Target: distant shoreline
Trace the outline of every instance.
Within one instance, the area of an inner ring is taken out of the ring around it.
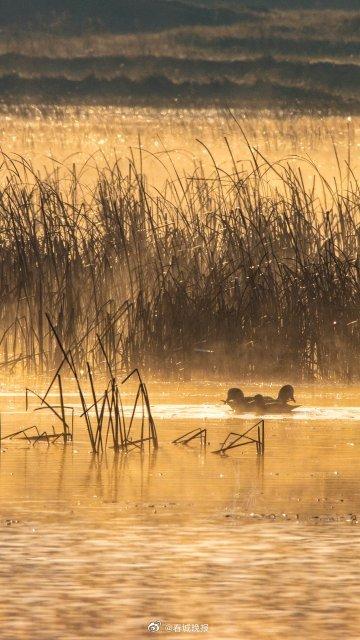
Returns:
[[[259,82],[252,84],[239,84],[225,81],[200,84],[187,82],[176,84],[165,78],[149,78],[141,82],[135,82],[124,78],[108,81],[90,77],[80,81],[58,78],[21,78],[17,76],[5,76],[0,79],[1,105],[37,104],[66,105],[118,105],[138,107],[197,108],[216,108],[239,107],[253,112],[268,109],[276,111],[280,109],[300,113],[310,113],[321,110],[325,115],[348,114],[355,115],[360,113],[360,96],[348,97],[337,96],[325,91],[305,90],[294,87],[266,82]]]

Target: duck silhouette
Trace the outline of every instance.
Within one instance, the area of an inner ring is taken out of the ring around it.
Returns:
[[[291,384],[287,384],[282,386],[278,393],[278,397],[274,398],[270,396],[264,396],[265,403],[276,403],[285,404],[290,401],[295,402],[294,393],[294,388]]]
[[[283,414],[290,413],[301,405],[290,405],[282,400],[274,400],[272,397],[270,402],[267,401],[267,397],[262,396],[261,394],[257,394],[254,398],[251,404],[252,407],[255,412],[262,415],[267,414]]]
[[[230,388],[228,391],[226,401],[225,399],[224,403],[229,405],[234,411],[239,412],[243,411],[244,412],[249,410],[251,403],[248,398],[245,398],[243,391],[239,388]]]
[[[225,402],[237,413],[254,412],[264,414],[279,414],[290,413],[301,405],[288,405],[289,401],[295,402],[294,393],[294,387],[288,384],[281,387],[277,398],[260,394],[253,396],[245,396],[243,392],[240,388],[229,388]]]
[[[274,403],[286,404],[287,402],[291,401],[295,402],[294,393],[294,388],[291,384],[287,384],[282,386],[278,394],[277,398],[270,396],[265,396],[258,394],[255,396],[245,398],[246,401],[253,401],[257,397],[262,397],[267,404]]]

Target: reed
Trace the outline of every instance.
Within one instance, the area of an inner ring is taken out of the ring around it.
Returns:
[[[149,397],[146,385],[143,381],[139,369],[134,369],[120,384],[124,384],[134,376],[138,378],[138,386],[129,425],[126,421],[117,378],[109,357],[100,337],[97,333],[97,339],[104,357],[109,377],[105,390],[99,395],[95,386],[94,374],[88,361],[87,364],[87,381],[90,387],[92,403],[88,407],[84,387],[84,380],[80,380],[74,358],[71,350],[66,350],[59,337],[50,316],[46,314],[50,328],[55,336],[63,357],[61,364],[57,370],[56,376],[52,380],[43,398],[35,392],[31,392],[62,421],[64,444],[69,439],[73,440],[73,425],[70,433],[66,419],[60,370],[67,365],[76,382],[82,409],[81,417],[85,420],[90,443],[93,453],[102,453],[109,445],[116,451],[128,451],[135,447],[143,450],[145,443],[157,449],[158,445],[157,431],[152,415]],[[56,411],[57,407],[49,403],[46,399],[57,378],[59,389],[61,415]],[[142,406],[141,425],[140,435],[135,436],[135,418],[139,400]],[[103,430],[105,430],[105,442],[103,438]],[[28,401],[26,396],[26,406]],[[72,417],[74,413],[72,408]]]
[[[56,382],[64,362],[76,379],[92,449],[103,446],[103,427],[94,434],[81,388],[81,378],[111,371],[112,380],[130,370],[139,369],[145,374],[181,380],[196,375],[236,376],[246,378],[337,379],[349,381],[360,379],[359,272],[359,238],[360,192],[357,177],[349,162],[339,168],[339,176],[330,184],[313,165],[314,183],[306,188],[301,169],[285,161],[272,164],[249,144],[251,164],[242,169],[233,156],[233,170],[225,172],[213,159],[214,171],[206,176],[199,165],[191,175],[169,180],[160,193],[148,185],[140,164],[130,159],[128,173],[121,172],[119,161],[99,172],[97,186],[85,192],[78,174],[72,170],[67,186],[53,173],[42,179],[24,159],[2,157],[2,185],[0,198],[0,366],[3,373],[53,374]],[[113,418],[109,426],[117,447],[123,447],[126,440],[117,384],[111,381],[100,404],[92,393],[98,426],[109,410]],[[146,387],[139,381],[139,399],[150,416]],[[65,430],[65,421],[60,401],[60,415]]]
[[[196,439],[200,440],[201,447],[206,447],[207,441],[207,429],[203,428],[197,428],[186,433],[182,435],[175,439],[172,443],[177,445],[180,444],[186,445],[190,442]]]
[[[37,426],[33,424],[33,426],[21,429],[5,436],[3,439],[11,440],[19,438],[24,439],[28,442],[34,446],[40,442],[46,441],[48,445],[56,443],[59,439],[64,439],[64,433],[56,433],[54,426],[52,428],[52,433],[48,431],[44,430],[43,432],[40,432]],[[34,435],[28,435],[29,432],[35,430],[36,434]],[[67,440],[64,440],[64,444],[70,440],[70,435]]]
[[[213,451],[214,454],[219,454],[224,455],[229,451],[233,449],[249,445],[256,445],[256,450],[258,455],[264,455],[265,449],[265,424],[263,419],[241,434],[233,432],[230,432],[218,450]],[[254,431],[257,436],[254,435]]]
[[[89,363],[87,363],[87,380],[80,380],[71,351],[66,351],[57,334],[49,315],[46,316],[51,330],[55,335],[63,356],[62,362],[47,389],[45,395],[41,395],[35,391],[27,389],[25,394],[26,410],[29,410],[29,395],[33,396],[41,403],[33,411],[49,410],[61,422],[63,431],[58,434],[52,426],[52,433],[46,430],[40,432],[37,426],[25,427],[7,435],[4,439],[24,438],[29,442],[33,441],[33,445],[45,440],[48,445],[56,443],[61,437],[65,445],[74,441],[74,407],[65,406],[62,379],[60,372],[68,366],[76,382],[82,407],[82,412],[80,416],[85,422],[90,443],[93,453],[103,453],[108,446],[113,448],[115,452],[127,452],[134,448],[143,450],[146,442],[149,447],[158,448],[158,439],[155,423],[152,416],[150,402],[147,388],[137,368],[131,372],[120,384],[124,384],[134,376],[138,378],[138,383],[135,400],[129,424],[126,420],[118,382],[102,342],[101,347],[106,360],[110,376],[104,392],[99,395],[96,389],[94,375]],[[57,380],[59,395],[59,404],[52,404],[46,399]],[[139,401],[142,408],[140,434],[136,428],[137,418],[136,413]],[[84,388],[84,383],[90,387],[92,404],[88,405],[86,399],[88,395]],[[71,410],[71,428],[68,423],[67,414]],[[1,422],[0,418],[0,453],[2,439]],[[27,434],[33,430],[37,433],[33,436]],[[105,430],[105,442],[102,436]]]

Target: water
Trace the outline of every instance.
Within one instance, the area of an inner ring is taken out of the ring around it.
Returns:
[[[303,387],[296,390],[296,398],[304,406],[291,417],[265,419],[266,451],[263,459],[249,446],[222,457],[212,454],[230,431],[243,432],[257,418],[229,416],[221,402],[227,385],[202,384],[179,387],[172,385],[149,385],[160,442],[159,451],[117,455],[111,450],[101,457],[91,455],[81,422],[75,421],[75,445],[32,445],[23,440],[3,441],[0,472],[1,600],[2,640],[29,639],[147,638],[150,621],[160,621],[162,637],[251,638],[359,638],[359,516],[360,512],[359,471],[359,428],[358,387]],[[47,411],[24,413],[23,394],[6,391],[0,397],[3,435],[22,425],[50,426],[54,422]],[[203,451],[196,441],[187,447],[171,445],[172,439],[198,426],[207,429],[207,446]],[[76,404],[76,397],[69,392],[68,403]],[[130,408],[131,390],[123,401]]]

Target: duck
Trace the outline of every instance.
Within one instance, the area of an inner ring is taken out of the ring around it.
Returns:
[[[277,403],[282,405],[286,405],[290,401],[295,402],[294,392],[294,388],[291,384],[287,384],[282,386],[278,393],[278,397],[274,398],[270,396],[263,396],[264,400],[266,404]]]
[[[301,405],[294,405],[290,406],[285,402],[272,399],[272,402],[267,402],[267,397],[262,396],[261,394],[257,394],[251,404],[252,407],[257,413],[262,415],[267,414],[283,414],[290,413]]]
[[[238,388],[230,388],[228,391],[226,400],[224,400],[224,403],[229,405],[234,411],[239,412],[243,411],[244,412],[249,410],[250,406],[249,399],[245,398],[244,394],[242,390]]]

